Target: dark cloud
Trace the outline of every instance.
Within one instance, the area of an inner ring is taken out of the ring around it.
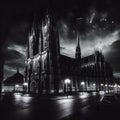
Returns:
[[[16,68],[18,66],[20,68],[24,68],[24,59],[20,58],[21,59],[14,59],[10,61],[6,61],[5,64],[14,68]]]
[[[13,60],[18,58],[22,58],[23,60],[24,56],[22,54],[15,50],[8,50],[6,54],[5,55],[5,60]]]
[[[9,76],[13,75],[16,71],[16,68],[19,67],[21,69],[21,73],[24,74],[23,72],[25,63],[25,52],[26,54],[25,49],[27,48],[23,45],[19,45],[14,42],[11,41],[11,42],[6,43],[4,49],[3,48],[4,52],[5,65],[4,70],[4,79]]]
[[[8,77],[14,74],[15,74],[16,70],[15,72],[15,69],[12,69],[14,68],[6,65],[4,65],[4,80]]]
[[[5,47],[9,45],[10,44],[18,44],[24,46],[25,46],[28,39],[29,24],[27,21],[24,21],[22,20],[13,24],[11,25],[13,26],[10,26],[6,29],[8,29],[6,34],[4,38],[4,39],[6,42],[5,43]]]
[[[112,67],[114,71],[118,73],[119,71],[120,73],[120,62],[119,64],[120,58],[120,40],[116,40],[118,41],[113,42],[111,46],[109,47],[111,48],[109,52],[107,52],[106,56],[105,56],[108,62],[109,61],[110,62]]]
[[[17,72],[17,67],[15,65],[14,67],[10,65],[4,65],[4,81],[7,77],[11,76]],[[19,66],[19,72],[24,75],[24,73],[23,68],[20,68]]]
[[[12,26],[14,27],[11,27],[9,34],[7,39],[11,39],[12,41],[16,42],[16,44],[22,45],[26,45],[26,43],[28,39],[28,23],[25,21],[20,21],[20,22],[15,24],[15,25]]]
[[[16,72],[16,68],[19,67],[21,69],[21,73],[24,74],[23,72],[25,63],[25,56],[16,50],[10,50],[6,51],[6,52],[4,56],[5,56],[5,61],[4,74],[4,78],[5,78],[15,73]],[[22,49],[22,46],[18,46],[21,47]]]

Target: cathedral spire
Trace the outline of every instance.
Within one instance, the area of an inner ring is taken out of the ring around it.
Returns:
[[[17,73],[19,73],[19,67],[17,65]]]
[[[79,35],[77,31],[77,43],[76,50],[76,54],[75,55],[76,59],[81,59],[81,50],[80,46]]]
[[[32,22],[30,34],[31,35],[35,36],[36,28],[36,22],[37,22],[36,18],[36,14],[34,14],[33,18],[33,22]]]
[[[79,35],[77,31],[77,47],[81,48],[80,47]]]

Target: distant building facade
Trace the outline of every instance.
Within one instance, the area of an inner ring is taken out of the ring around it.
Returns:
[[[79,35],[77,35],[77,43],[75,55],[75,59],[61,54],[60,51],[59,34],[57,24],[54,16],[52,12],[49,12],[45,14],[45,16],[41,19],[43,20],[34,20],[32,27],[29,33],[29,36],[27,46],[27,53],[25,63],[25,79],[27,83],[28,81],[28,91],[31,92],[46,93],[50,93],[54,92],[55,93],[69,91],[79,91],[84,89],[85,90],[101,90],[106,89],[105,86],[108,86],[114,84],[113,77],[113,73],[109,63],[106,62],[102,52],[98,51],[95,51],[95,53],[89,56],[82,58],[81,57],[81,50],[80,46]],[[70,84],[69,84],[66,89],[65,81],[66,79],[70,79]],[[81,84],[81,82],[83,83],[85,84]]]
[[[3,82],[3,87],[2,91],[5,92],[22,92],[23,90],[24,76],[19,72],[19,68],[17,68],[17,72],[13,75],[9,77],[4,81]]]

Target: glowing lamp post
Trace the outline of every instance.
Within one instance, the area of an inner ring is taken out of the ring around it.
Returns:
[[[85,86],[85,82],[81,82],[82,87],[84,84]]]
[[[81,83],[82,89],[82,93],[84,90],[83,89],[85,88],[83,88],[85,84],[86,83],[82,81]]]
[[[65,79],[66,90],[68,94],[68,84],[72,83],[71,82],[70,79]],[[68,99],[68,95],[67,93],[67,97]]]
[[[26,82],[25,81],[24,86],[27,86],[29,84]]]
[[[19,86],[20,87],[17,83],[15,86],[15,91],[18,91]]]
[[[23,83],[24,91],[27,92],[28,83],[26,82]]]
[[[20,86],[16,84],[15,87],[18,88]]]

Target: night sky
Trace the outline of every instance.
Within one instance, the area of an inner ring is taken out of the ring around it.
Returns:
[[[114,0],[75,0],[48,0],[41,0],[37,1],[23,0],[9,1],[9,2],[5,0],[1,2],[0,6],[1,8],[1,20],[2,25],[0,29],[2,34],[1,41],[5,41],[3,47],[3,51],[5,60],[4,71],[4,79],[12,75],[16,72],[16,66],[20,67],[20,71],[23,75],[24,67],[24,62],[26,54],[26,45],[28,38],[28,33],[32,24],[32,21],[36,12],[41,16],[42,15],[42,11],[46,9],[47,7],[51,7],[56,14],[58,19],[57,23],[59,28],[60,36],[61,50],[61,54],[68,55],[66,56],[74,57],[75,53],[76,42],[76,30],[78,30],[80,38],[82,57],[92,54],[94,50],[98,49],[102,51],[106,59],[111,65],[113,69],[115,77],[120,77],[120,21],[120,8],[119,3]]]

